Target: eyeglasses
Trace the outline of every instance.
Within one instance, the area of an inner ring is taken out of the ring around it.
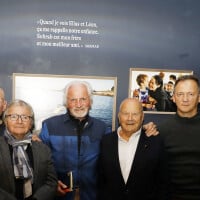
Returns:
[[[16,121],[20,118],[23,122],[26,122],[30,120],[31,118],[32,120],[32,116],[23,115],[13,114],[8,114],[10,115],[6,115],[5,117],[10,119],[12,121]]]

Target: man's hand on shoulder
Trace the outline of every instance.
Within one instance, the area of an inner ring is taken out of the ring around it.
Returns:
[[[146,134],[148,137],[153,136],[155,136],[159,134],[159,131],[157,129],[156,124],[152,123],[154,122],[150,122],[148,123],[143,125],[143,129],[144,129]]]
[[[32,136],[32,140],[35,141],[41,142],[41,140],[37,134],[33,134]]]

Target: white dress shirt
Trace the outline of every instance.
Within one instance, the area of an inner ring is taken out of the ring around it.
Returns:
[[[118,149],[119,159],[122,175],[124,179],[125,183],[127,182],[132,165],[135,155],[135,154],[137,147],[138,143],[141,133],[141,129],[136,132],[137,133],[132,134],[128,141],[124,140],[120,135],[121,127],[119,127],[117,131],[118,137]]]

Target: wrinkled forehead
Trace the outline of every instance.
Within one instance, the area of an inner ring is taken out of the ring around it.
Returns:
[[[7,109],[7,113],[18,114],[31,114],[31,111],[29,107],[25,105],[13,105],[8,108]]]
[[[176,93],[177,92],[199,92],[199,88],[197,83],[193,80],[182,80],[180,81],[176,84],[174,89]]]
[[[82,96],[86,96],[84,95],[88,96],[88,92],[86,86],[82,84],[75,84],[77,85],[73,85],[69,87],[68,92],[68,97],[71,96],[75,96],[73,97],[77,96],[79,97]]]
[[[138,99],[130,98],[131,99],[127,99],[122,102],[120,107],[120,111],[125,112],[140,112],[143,110],[142,107],[141,101],[140,103]]]

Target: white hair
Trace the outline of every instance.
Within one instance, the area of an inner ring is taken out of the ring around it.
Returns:
[[[67,99],[69,88],[72,86],[78,85],[82,85],[86,87],[88,94],[89,98],[90,96],[91,105],[93,101],[93,96],[92,94],[93,90],[91,84],[86,81],[76,80],[70,82],[65,86],[64,91],[64,95],[63,100],[65,107],[67,104]]]

